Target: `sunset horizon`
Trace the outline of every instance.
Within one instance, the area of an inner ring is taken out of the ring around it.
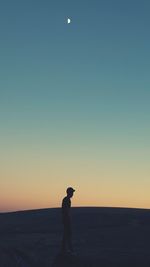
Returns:
[[[0,67],[1,71],[0,86],[0,120],[1,124],[0,139],[0,160],[1,164],[0,173],[0,212],[9,211],[59,207],[68,186],[72,186],[76,189],[72,202],[72,206],[97,206],[141,208],[150,209],[150,103],[150,37],[149,32],[150,18],[149,14],[150,2],[146,1],[103,1],[67,1],[37,1],[36,5],[31,1],[20,2],[15,0],[1,3],[0,16],[1,41],[0,46]]]

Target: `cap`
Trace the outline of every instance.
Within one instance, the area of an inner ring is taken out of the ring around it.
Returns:
[[[72,187],[68,187],[66,191],[67,193],[71,192],[75,192],[75,191]]]

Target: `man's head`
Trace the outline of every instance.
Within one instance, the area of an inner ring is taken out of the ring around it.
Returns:
[[[71,198],[73,195],[75,191],[72,187],[68,187],[66,191],[68,197]]]

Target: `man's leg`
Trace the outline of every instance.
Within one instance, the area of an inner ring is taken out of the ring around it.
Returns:
[[[72,236],[71,225],[68,225],[67,230],[67,245],[70,252],[73,252],[72,240]]]
[[[63,231],[62,244],[62,252],[65,253],[67,249],[67,236],[66,227],[64,224]]]

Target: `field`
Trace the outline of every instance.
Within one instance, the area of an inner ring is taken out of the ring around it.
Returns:
[[[71,212],[73,233],[73,243],[77,255],[71,258],[67,257],[66,258],[59,255],[62,235],[61,212],[60,208],[52,209],[35,210],[5,213],[0,213],[0,267],[74,267],[142,267],[150,267],[150,210],[138,209],[114,208],[86,208],[72,208]]]

